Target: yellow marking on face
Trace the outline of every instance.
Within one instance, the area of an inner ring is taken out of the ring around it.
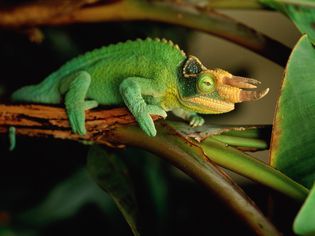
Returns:
[[[219,85],[217,88],[217,90],[220,96],[221,97],[225,100],[229,102],[235,103],[240,102],[240,95],[241,89],[234,87],[226,85]]]
[[[189,98],[185,98],[184,100],[192,103],[197,105],[192,105],[192,109],[197,110],[195,111],[199,113],[210,114],[215,114],[228,112],[234,109],[234,104],[210,98],[204,97],[193,97]]]

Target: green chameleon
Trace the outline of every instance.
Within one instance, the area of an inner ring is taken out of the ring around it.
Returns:
[[[193,127],[203,125],[204,119],[196,113],[215,114],[228,112],[234,109],[234,103],[260,99],[268,93],[269,89],[261,91],[243,90],[242,88],[255,88],[259,81],[252,79],[234,76],[224,70],[218,69],[211,70],[202,65],[200,61],[194,56],[188,56],[173,43],[164,39],[148,39],[143,40],[129,41],[97,49],[75,58],[70,61],[51,74],[39,84],[23,87],[12,94],[13,101],[55,104],[64,102],[70,124],[73,132],[83,135],[86,133],[85,122],[85,110],[91,109],[100,105],[126,105],[137,121],[144,132],[151,137],[157,135],[154,123],[150,115],[167,116],[166,112],[171,111],[177,116],[189,122]]]

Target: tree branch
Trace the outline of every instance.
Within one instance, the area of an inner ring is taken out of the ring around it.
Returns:
[[[120,0],[105,2],[106,3],[95,0],[80,0],[81,4],[76,4],[72,8],[67,5],[61,7],[56,3],[52,4],[51,1],[46,1],[32,2],[27,4],[14,6],[10,8],[0,8],[0,27],[14,28],[25,27],[33,27],[45,25],[61,25],[77,23],[88,23],[114,21],[149,20],[168,23],[186,27],[208,33],[222,38],[242,46],[259,54],[283,66],[285,65],[291,50],[286,46],[251,28],[241,23],[222,14],[217,13],[210,7],[216,5],[207,5],[189,4],[185,1],[174,1]],[[97,1],[97,4],[90,4],[95,2]]]
[[[7,132],[9,127],[14,126],[16,129],[16,134],[19,135],[34,137],[52,137],[62,139],[67,139],[77,141],[84,141],[93,142],[109,146],[113,146],[110,142],[110,132],[118,126],[129,125],[135,124],[135,119],[126,108],[118,108],[107,110],[92,110],[86,111],[86,123],[87,134],[83,136],[72,133],[65,110],[63,108],[39,105],[0,105],[0,133],[4,133]],[[160,117],[154,115],[152,119],[156,120]],[[121,144],[117,144],[114,146],[121,146]]]

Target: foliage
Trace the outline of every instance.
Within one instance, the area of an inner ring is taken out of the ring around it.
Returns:
[[[130,226],[134,235],[140,235],[138,223],[138,211],[134,193],[127,170],[119,158],[114,155],[107,154],[100,146],[93,145],[89,150],[87,164],[87,168],[94,181],[105,191],[111,196],[124,216],[126,220]]]
[[[273,143],[271,153],[271,165],[275,167],[297,181],[310,188],[315,180],[314,177],[315,164],[313,160],[314,146],[314,136],[312,132],[314,125],[313,119],[314,115],[314,108],[312,102],[315,98],[313,93],[314,87],[315,59],[315,52],[307,36],[303,36],[295,47],[288,62],[283,83],[281,97],[280,97],[274,127]]]

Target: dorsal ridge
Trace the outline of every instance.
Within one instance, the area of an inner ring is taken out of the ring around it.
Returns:
[[[168,45],[177,50],[184,56],[186,56],[186,53],[182,50],[179,48],[181,47],[177,46],[179,45],[170,40],[163,38],[158,38],[158,37],[151,39],[153,38],[148,37],[143,41],[153,41],[160,42],[160,43]]]

